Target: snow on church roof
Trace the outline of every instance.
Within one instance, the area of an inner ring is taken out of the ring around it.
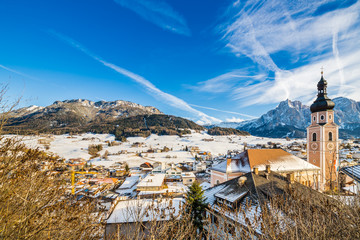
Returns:
[[[320,168],[312,164],[281,149],[248,149],[247,152],[251,169],[257,167],[261,171],[265,170],[266,165],[270,165],[272,171],[282,172],[285,171],[311,170],[319,170]]]
[[[246,173],[251,171],[255,166],[261,171],[265,170],[266,165],[270,165],[271,169],[278,172],[295,171],[319,170],[320,168],[312,164],[281,149],[248,149],[230,160],[224,161],[214,166],[210,169],[217,171],[227,173],[231,173],[242,172]]]

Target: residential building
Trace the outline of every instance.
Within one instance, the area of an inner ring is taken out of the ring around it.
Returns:
[[[141,163],[140,167],[142,171],[152,171],[154,167],[153,166],[153,165],[148,162],[146,162],[142,164]]]
[[[187,173],[183,173],[181,174],[183,183],[184,185],[189,186],[193,184],[194,181],[195,183],[196,178],[194,174],[195,173],[189,172],[185,172]]]
[[[248,153],[244,152],[237,155],[232,158],[227,158],[226,160],[215,165],[211,168],[211,186],[217,185],[240,176],[246,173],[250,172],[251,167],[250,169],[249,163],[246,157],[244,156]]]
[[[112,239],[116,236],[120,235],[133,236],[137,239],[145,239],[149,232],[147,230],[153,226],[162,227],[160,226],[168,221],[179,218],[182,202],[182,198],[175,198],[173,199],[142,199],[119,201],[111,210],[106,220],[105,233],[105,239]],[[135,235],[136,231],[140,231],[139,235]]]
[[[285,176],[289,173],[294,173],[295,181],[307,186],[317,189],[319,186],[319,176],[320,168],[289,153],[281,149],[249,149],[232,158],[212,167],[211,170],[211,185],[213,186],[240,176],[245,174],[254,169],[258,171],[263,171],[268,167],[273,171]]]
[[[340,172],[344,174],[345,175],[345,179],[344,177],[342,185],[343,190],[347,191],[353,194],[359,195],[360,193],[360,165],[354,165],[356,166],[345,167],[340,169]]]
[[[178,166],[175,165],[175,164],[171,164],[173,165],[169,168],[165,170],[165,174],[168,176],[175,175],[181,176],[182,172],[182,169]]]
[[[165,174],[148,174],[137,186],[137,191],[159,191],[163,189],[164,184]]]
[[[213,187],[206,189],[204,194],[208,207],[206,215],[211,224],[206,224],[208,232],[213,235],[213,239],[242,239],[244,235],[240,235],[249,230],[248,225],[252,226],[252,230],[249,234],[255,239],[263,234],[262,223],[262,213],[264,211],[270,214],[279,214],[286,219],[285,214],[277,209],[275,205],[270,204],[271,199],[280,195],[287,198],[291,198],[287,191],[291,186],[292,192],[296,192],[310,200],[319,201],[327,197],[323,194],[317,191],[307,187],[294,181],[294,173],[289,173],[285,176],[279,174],[273,171],[268,168],[264,171],[259,171],[249,172],[241,176],[222,183]]]

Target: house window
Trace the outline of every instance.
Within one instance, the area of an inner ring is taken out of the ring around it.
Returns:
[[[235,226],[233,224],[229,223],[227,225],[227,229],[230,234],[233,235],[235,234]]]
[[[189,179],[189,182],[192,182],[192,179]]]
[[[211,221],[215,224],[219,222],[218,221],[217,216],[213,215],[212,214],[213,218],[213,221]]]
[[[329,132],[329,141],[333,141],[333,137],[332,132]]]
[[[312,141],[316,141],[316,133],[313,133],[312,137]]]

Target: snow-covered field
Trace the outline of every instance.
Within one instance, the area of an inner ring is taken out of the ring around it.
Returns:
[[[176,136],[164,136],[152,135],[146,138],[138,137],[132,137],[128,138],[128,142],[122,143],[117,146],[108,146],[105,141],[114,141],[115,137],[110,134],[94,134],[90,133],[71,136],[67,135],[35,136],[17,136],[28,146],[33,148],[38,147],[45,150],[45,145],[49,145],[49,149],[45,151],[54,153],[65,159],[78,158],[89,160],[91,156],[88,153],[88,146],[91,144],[103,144],[103,150],[99,152],[101,156],[107,151],[109,152],[108,160],[97,158],[91,160],[92,165],[101,165],[108,167],[112,165],[116,162],[127,162],[130,167],[137,166],[144,162],[165,162],[169,163],[186,162],[190,162],[194,160],[194,156],[189,152],[182,151],[185,147],[198,146],[201,151],[210,151],[213,156],[226,154],[228,150],[237,150],[242,151],[246,142],[248,146],[259,144],[265,144],[269,142],[280,143],[286,145],[296,141],[305,143],[305,139],[300,139],[287,141],[286,139],[266,138],[251,136],[214,136],[208,135],[205,131],[201,133],[193,133],[182,137]],[[163,149],[165,146],[172,150],[168,152],[152,153],[142,154],[142,157],[137,156],[137,153],[144,152],[151,148],[156,149]],[[135,147],[132,145],[135,143],[142,143],[141,146]],[[204,139],[213,139],[213,141],[204,141]],[[128,153],[117,154],[122,151]],[[49,142],[45,144],[41,141]]]

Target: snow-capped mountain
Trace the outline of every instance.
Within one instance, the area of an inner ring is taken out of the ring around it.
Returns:
[[[268,137],[283,137],[287,136],[292,137],[306,137],[306,129],[310,122],[310,116],[311,114],[309,106],[304,105],[299,101],[286,100],[279,103],[279,105],[274,109],[269,111],[257,119],[250,120],[239,123],[228,123],[228,125],[238,129],[247,131],[254,135]],[[340,128],[340,136],[344,138],[353,137],[360,137],[360,103],[348,98],[340,97],[333,99],[335,103],[335,120]],[[226,125],[224,122],[222,125]]]
[[[14,118],[18,118],[22,117],[27,118],[31,117],[32,118],[42,117],[49,114],[56,113],[62,114],[71,113],[79,116],[89,121],[93,120],[96,118],[121,118],[144,114],[161,114],[163,113],[154,107],[148,106],[144,106],[132,102],[119,100],[117,101],[109,101],[111,102],[101,101],[95,102],[87,100],[81,99],[72,99],[74,100],[57,101],[50,105],[46,107],[40,107],[32,105],[32,106],[21,108],[12,112],[11,117]]]
[[[204,128],[189,120],[179,117],[164,114],[155,107],[147,106],[143,106],[132,102],[122,101],[104,102],[106,101],[94,102],[87,100],[78,99],[74,100],[58,101],[46,107],[42,107],[32,106],[11,112],[9,118],[3,128],[3,132],[10,134],[31,134],[48,133],[55,134],[92,132],[97,133],[110,133],[115,135],[117,139],[123,141],[125,137],[141,136],[146,137],[153,133],[161,135],[179,135],[191,133],[190,129],[198,131],[204,130]]]
[[[73,100],[57,101],[46,107],[32,106],[18,109],[10,113],[10,118],[8,121],[8,125],[19,126],[25,126],[25,128],[37,128],[66,127],[83,126],[90,122],[100,122],[111,121],[139,115],[143,115],[164,114],[154,107],[148,106],[144,106],[131,102],[121,100],[109,102],[102,101],[96,102],[80,99]]]

